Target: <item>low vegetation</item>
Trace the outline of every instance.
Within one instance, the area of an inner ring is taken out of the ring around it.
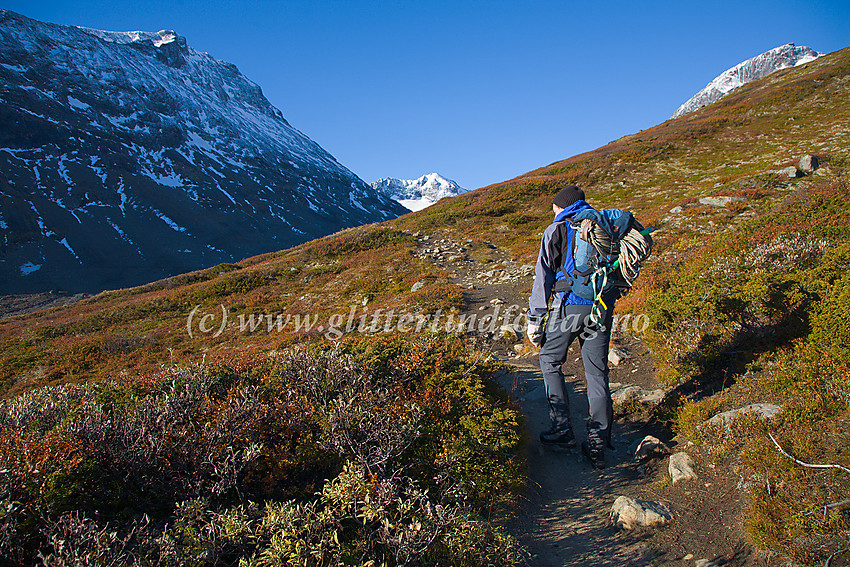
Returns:
[[[523,462],[519,457],[520,415],[491,380],[495,364],[456,337],[433,336],[415,341],[391,340],[377,347],[372,341],[348,341],[331,349],[295,349],[268,356],[247,356],[216,364],[176,367],[148,376],[124,376],[90,385],[43,387],[3,402],[0,425],[0,556],[5,563],[144,565],[511,565],[520,558],[517,544],[486,518],[513,505],[524,483]]]
[[[683,264],[645,304],[652,317],[653,350],[665,365],[665,380],[679,386],[678,426],[714,463],[730,465],[742,479],[751,499],[746,525],[754,542],[802,564],[821,564],[834,552],[846,547],[850,526],[847,497],[850,492],[850,330],[850,205],[845,182],[824,182],[810,185],[806,191],[778,198],[772,210],[720,236],[708,240],[689,262]],[[731,430],[709,428],[705,421],[716,412],[762,402],[773,402],[783,408],[777,418],[767,421],[746,417],[736,421]],[[791,457],[808,464],[834,464],[828,468],[812,468],[794,462]]]

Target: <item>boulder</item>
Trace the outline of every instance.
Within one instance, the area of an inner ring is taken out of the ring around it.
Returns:
[[[419,281],[415,283],[414,283],[410,291],[412,292],[410,293],[415,292],[422,288],[425,284],[424,281]]]
[[[647,436],[636,445],[634,449],[634,453],[635,459],[640,460],[655,456],[663,455],[669,452],[669,448],[657,438],[648,434]]]
[[[608,363],[614,366],[617,366],[623,361],[631,358],[631,354],[627,349],[621,348],[613,348],[609,350],[608,357]]]
[[[812,155],[808,155],[801,158],[798,165],[799,170],[805,173],[811,173],[818,169],[819,165],[818,158]]]
[[[724,426],[728,429],[734,419],[745,413],[751,413],[755,414],[762,419],[768,419],[774,417],[782,409],[778,405],[766,403],[755,403],[737,409],[731,410],[717,414],[707,421],[708,425],[715,427],[720,427]]]
[[[693,480],[697,478],[696,474],[693,470],[693,461],[687,453],[682,452],[671,455],[668,466],[668,470],[672,480],[672,484],[675,485],[679,482],[685,480]]]
[[[789,166],[778,171],[777,173],[781,176],[786,176],[790,179],[795,178],[799,176],[800,172],[795,166]]]
[[[619,496],[612,506],[611,515],[612,522],[619,527],[629,530],[641,527],[652,527],[664,525],[672,520],[672,516],[665,506],[659,502],[637,500],[626,496]]]

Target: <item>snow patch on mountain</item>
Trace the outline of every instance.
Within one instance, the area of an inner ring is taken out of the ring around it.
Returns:
[[[792,42],[766,52],[745,61],[729,69],[714,79],[704,88],[678,108],[671,118],[676,118],[710,104],[721,98],[733,90],[753,80],[759,79],[779,70],[804,64],[824,55],[804,46],[797,47]]]
[[[383,178],[370,184],[373,188],[380,193],[389,197],[411,211],[421,210],[435,203],[443,198],[456,196],[468,191],[455,182],[436,173],[432,173],[413,180],[405,180],[393,178]]]

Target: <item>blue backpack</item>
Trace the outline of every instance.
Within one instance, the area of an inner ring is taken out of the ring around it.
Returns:
[[[639,273],[641,265],[651,252],[652,240],[649,234],[654,229],[645,229],[630,212],[617,209],[607,209],[600,211],[585,209],[560,226],[553,238],[553,244],[560,247],[558,258],[564,278],[556,282],[554,292],[574,292],[578,297],[601,304],[607,308],[606,301],[612,301],[628,293]],[[566,266],[568,258],[573,259],[574,269],[567,271]],[[567,230],[572,230],[572,239],[567,237]],[[573,246],[566,246],[571,239]]]

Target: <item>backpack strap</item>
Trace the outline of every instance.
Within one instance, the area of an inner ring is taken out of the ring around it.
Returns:
[[[553,291],[557,293],[570,292],[572,287],[572,277],[564,270],[568,257],[573,260],[573,265],[575,264],[574,251],[573,246],[569,246],[569,235],[567,231],[575,228],[567,221],[560,222],[550,242],[550,257],[553,266],[560,266],[560,271],[564,277],[560,280],[556,281],[553,287]]]

